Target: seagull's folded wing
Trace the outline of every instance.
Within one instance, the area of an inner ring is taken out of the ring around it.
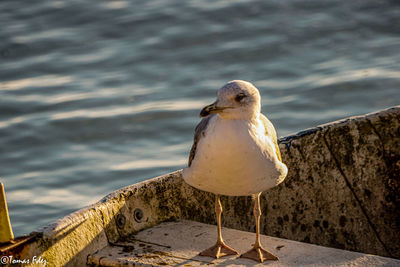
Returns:
[[[274,144],[277,157],[278,157],[279,161],[282,161],[281,156],[280,150],[278,145],[276,132],[274,127],[272,123],[269,121],[267,117],[262,114],[260,114],[260,118],[262,121],[264,125],[265,130],[265,134],[269,137],[270,137]]]

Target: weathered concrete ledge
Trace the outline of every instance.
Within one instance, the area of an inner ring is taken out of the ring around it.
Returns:
[[[400,244],[398,240],[400,227],[400,105],[392,108],[363,116],[354,117],[320,126],[280,139],[280,146],[283,160],[289,168],[288,176],[284,183],[264,193],[262,199],[262,234],[331,247],[396,258],[400,258]],[[40,256],[51,262],[51,266],[82,266],[86,264],[87,256],[114,242],[122,240],[133,233],[164,221],[179,218],[214,224],[214,196],[190,187],[182,179],[180,170],[172,173],[130,186],[114,192],[95,204],[80,210],[38,231],[36,240],[9,252],[21,258]],[[250,197],[223,197],[223,226],[246,231],[254,231],[254,223],[252,213],[252,202]]]
[[[278,257],[280,261],[269,261],[262,263],[258,263],[253,260],[232,256],[215,259],[208,257],[198,256],[199,252],[209,247],[215,243],[217,229],[215,225],[204,224],[192,221],[181,220],[174,222],[165,222],[142,231],[123,242],[107,246],[87,258],[90,266],[114,267],[143,266],[249,266],[253,267],[268,265],[268,267],[330,266],[341,267],[390,266],[400,266],[400,260],[384,257],[313,245],[290,240],[261,235],[260,239],[265,248]],[[249,250],[254,242],[255,234],[227,228],[222,228],[224,240],[240,254],[244,253]]]

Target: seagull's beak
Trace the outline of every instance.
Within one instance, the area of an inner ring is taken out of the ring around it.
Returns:
[[[223,110],[224,109],[223,107],[219,107],[217,106],[217,102],[215,102],[203,108],[200,113],[200,117],[205,117],[211,114],[213,114]]]

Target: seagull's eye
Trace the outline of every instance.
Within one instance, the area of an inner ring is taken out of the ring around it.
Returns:
[[[246,96],[245,94],[241,93],[237,95],[236,94],[235,101],[239,102],[243,100]]]

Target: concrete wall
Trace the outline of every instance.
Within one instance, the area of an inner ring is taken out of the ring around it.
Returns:
[[[380,113],[352,118],[322,126],[302,135],[281,139],[281,147],[283,159],[288,165],[290,171],[285,184],[266,193],[266,215],[264,219],[265,233],[296,240],[369,253],[400,258],[400,200],[400,109],[397,107]]]
[[[262,233],[273,236],[333,247],[391,257],[400,258],[400,189],[400,106],[383,111],[332,123],[313,128],[279,140],[283,160],[289,168],[288,178],[281,185],[263,193],[261,203],[263,212],[262,219]],[[35,256],[41,256],[49,261],[52,266],[81,266],[85,264],[88,254],[93,253],[111,242],[123,239],[142,229],[149,227],[162,221],[180,218],[215,224],[214,207],[214,196],[187,186],[181,176],[181,170],[124,188],[114,192],[96,204],[78,211],[38,231],[37,240],[8,252],[24,258]],[[222,197],[223,207],[223,226],[249,231],[255,231],[252,213],[253,205],[251,197]]]

